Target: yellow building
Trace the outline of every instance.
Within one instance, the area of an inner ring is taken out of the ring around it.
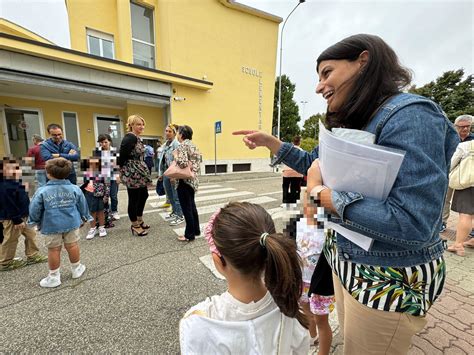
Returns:
[[[124,135],[127,116],[140,113],[147,121],[143,139],[151,145],[161,138],[167,123],[187,124],[195,130],[193,140],[203,154],[203,173],[214,173],[214,130],[216,120],[222,123],[222,133],[217,135],[217,172],[250,171],[268,171],[269,155],[265,149],[248,150],[237,136],[232,136],[231,132],[238,129],[260,129],[271,132],[278,30],[280,18],[230,0],[66,0],[71,49],[58,46],[27,29],[4,19],[0,20],[0,155],[23,156],[30,145],[32,133],[48,137],[45,127],[52,122],[63,125],[66,138],[79,146],[82,156],[89,156],[95,145],[99,133],[111,133],[116,146]]]

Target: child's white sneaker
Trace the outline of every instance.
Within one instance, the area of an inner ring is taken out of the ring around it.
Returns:
[[[92,228],[91,227],[86,237],[87,240],[93,239],[94,238],[97,231],[97,228],[95,227]]]
[[[104,226],[99,226],[99,237],[103,237],[107,236],[107,232]]]
[[[86,268],[84,264],[79,264],[77,267],[73,268],[71,268],[72,274],[72,278],[75,279],[80,278],[83,274],[85,272]]]
[[[40,286],[46,288],[52,288],[57,287],[60,285],[61,285],[60,275],[59,274],[56,276],[48,275],[47,277],[42,279],[40,282]]]

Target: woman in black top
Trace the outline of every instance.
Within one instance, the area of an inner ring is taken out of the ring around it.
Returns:
[[[118,161],[120,168],[121,181],[127,186],[128,198],[128,214],[132,224],[131,229],[132,235],[143,236],[147,235],[150,226],[143,222],[143,212],[148,196],[147,186],[151,183],[151,177],[147,166],[144,161],[145,148],[140,136],[144,132],[145,121],[140,115],[132,115],[128,118],[127,125],[128,132],[122,140],[120,148],[120,154]]]

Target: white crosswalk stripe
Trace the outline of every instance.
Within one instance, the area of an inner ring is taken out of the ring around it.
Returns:
[[[201,202],[215,200],[233,198],[231,197],[236,197],[248,195],[253,195],[254,193],[246,191],[236,191],[238,192],[234,192],[223,194],[214,195],[206,196],[199,196],[195,197],[195,202]]]
[[[222,185],[204,185],[200,184],[199,186],[199,190],[202,190],[215,188],[222,187]]]
[[[214,213],[217,209],[224,207],[227,203],[226,201],[225,203],[221,203],[199,207],[197,208],[198,214],[198,215],[202,215]],[[262,204],[271,202],[276,201],[275,199],[267,196],[261,196],[263,197],[258,197],[247,199],[240,200],[236,200],[236,201],[243,202],[247,202],[257,204]],[[169,215],[169,212],[168,212],[163,211],[158,214],[164,219],[164,218]]]
[[[234,191],[237,189],[233,188],[219,188],[215,189],[211,189],[202,191],[203,190],[198,190],[197,196],[198,195],[213,193],[224,192],[230,191]]]

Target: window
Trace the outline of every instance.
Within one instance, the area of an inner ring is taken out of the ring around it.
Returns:
[[[108,34],[97,31],[91,29],[87,29],[88,50],[89,54],[100,56],[106,58],[114,59],[114,41],[113,36]]]
[[[79,138],[79,132],[77,118],[76,113],[70,112],[63,112],[63,120],[64,134],[64,138],[71,142],[78,148],[80,147]]]
[[[155,43],[154,34],[153,13],[153,9],[148,8],[137,4],[131,1],[131,12],[132,34],[133,56],[133,60],[134,64],[150,68],[155,68]]]

